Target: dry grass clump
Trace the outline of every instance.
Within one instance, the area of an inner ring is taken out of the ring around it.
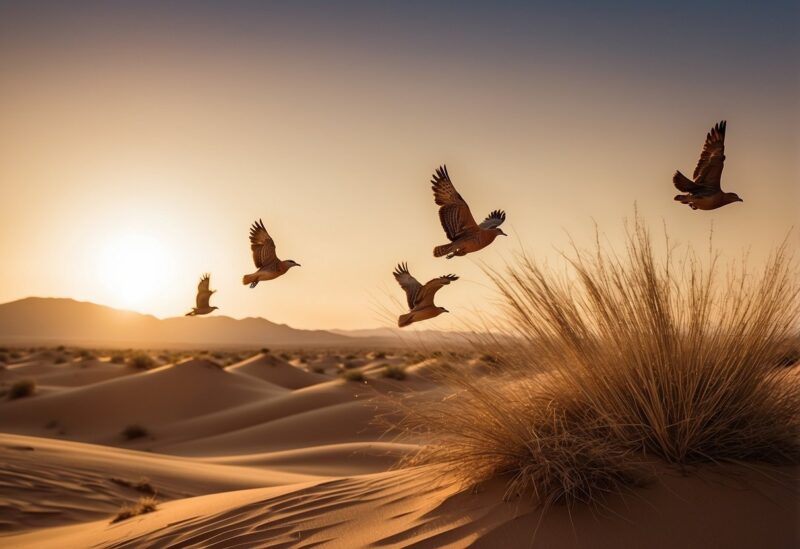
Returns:
[[[127,426],[122,430],[121,434],[125,440],[134,440],[146,437],[150,434],[148,430],[144,427],[138,424],[132,424]]]
[[[394,365],[384,364],[381,373],[382,377],[391,379],[400,380],[406,380],[406,375],[405,368],[400,365]]]
[[[110,522],[112,524],[140,515],[156,511],[157,509],[157,501],[154,497],[151,496],[147,497],[141,497],[136,503],[124,505],[117,513]]]
[[[155,361],[150,355],[143,352],[138,352],[132,356],[129,363],[131,367],[141,370],[148,370],[153,368],[157,365]]]
[[[136,481],[131,481],[126,479],[115,477],[111,477],[110,481],[115,484],[123,487],[132,489],[151,496],[154,496],[158,493],[148,479],[143,477]]]
[[[14,382],[10,387],[8,391],[8,399],[12,400],[31,396],[35,394],[36,388],[36,382],[31,379],[22,379]]]
[[[503,337],[502,367],[489,377],[471,378],[453,368],[444,378],[459,389],[453,396],[437,402],[409,406],[402,427],[416,434],[429,433],[439,442],[424,449],[414,461],[447,466],[467,487],[501,475],[510,479],[509,494],[533,491],[542,504],[602,501],[602,496],[641,483],[644,463],[656,460],[680,466],[706,462],[764,462],[776,464],[800,463],[800,397],[795,370],[778,367],[786,353],[786,344],[797,332],[800,309],[800,285],[785,245],[778,248],[759,273],[750,273],[745,264],[723,269],[714,253],[705,263],[690,253],[676,261],[671,245],[662,261],[657,261],[649,233],[637,222],[621,255],[599,245],[591,252],[576,250],[567,260],[570,273],[548,270],[525,256],[504,272],[489,272],[503,299],[508,322],[504,334],[516,336],[516,344]]]
[[[365,382],[366,379],[362,371],[358,370],[347,370],[341,375],[345,380],[355,382]]]

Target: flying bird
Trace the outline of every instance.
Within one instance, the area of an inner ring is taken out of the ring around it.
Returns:
[[[198,285],[196,300],[196,307],[184,316],[190,316],[205,315],[210,313],[219,308],[208,304],[212,295],[217,290],[210,290],[210,274],[204,274],[201,279]]]
[[[715,125],[707,135],[699,161],[694,171],[692,180],[683,175],[680,171],[676,171],[673,177],[673,182],[676,188],[684,194],[675,195],[674,200],[688,205],[694,210],[712,210],[734,202],[744,202],[736,193],[721,191],[721,176],[725,159],[724,150],[724,144],[727,122],[723,120]]]
[[[493,210],[482,223],[477,224],[467,204],[452,184],[446,166],[443,165],[436,170],[431,182],[436,204],[440,206],[439,213],[440,222],[447,236],[451,243],[435,247],[433,253],[435,257],[445,256],[449,259],[455,256],[462,256],[479,250],[491,244],[498,235],[508,236],[498,227],[505,221],[506,215],[503,210]]]
[[[253,258],[257,271],[243,276],[243,284],[249,284],[252,289],[261,281],[273,280],[285,274],[292,267],[301,265],[292,260],[279,260],[276,255],[276,247],[274,241],[267,231],[261,218],[258,222],[254,222],[250,229],[250,239]]]
[[[435,306],[433,302],[436,293],[440,288],[459,278],[455,275],[449,274],[433,279],[422,285],[409,273],[407,264],[401,263],[394,269],[393,275],[401,287],[405,291],[410,312],[399,316],[398,326],[402,328],[413,323],[433,318],[443,313],[449,312],[446,308]]]

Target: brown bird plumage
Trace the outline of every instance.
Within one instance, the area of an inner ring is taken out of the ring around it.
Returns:
[[[209,302],[212,295],[217,290],[210,290],[210,274],[204,274],[201,279],[198,285],[196,299],[196,307],[185,316],[195,316],[208,314],[219,308],[215,306],[210,306]]]
[[[686,177],[680,171],[676,171],[673,177],[673,183],[678,190],[684,193],[675,196],[674,200],[689,205],[692,209],[711,210],[721,207],[730,203],[743,201],[737,194],[721,191],[721,177],[725,161],[724,144],[727,123],[723,120],[715,125],[707,135],[701,155],[693,174],[693,181]]]
[[[433,279],[422,285],[409,273],[407,264],[399,263],[393,273],[395,278],[406,294],[409,312],[399,316],[398,327],[404,327],[416,322],[432,318],[449,311],[445,308],[436,306],[433,302],[436,292],[442,287],[459,278],[455,275],[449,274]]]
[[[267,231],[261,219],[256,222],[254,222],[250,229],[250,238],[252,254],[254,263],[258,270],[251,274],[244,275],[243,280],[243,284],[249,284],[251,288],[255,288],[259,281],[266,281],[271,280],[283,275],[292,267],[301,265],[292,260],[279,260],[276,254],[276,247],[274,241]]]
[[[506,216],[503,210],[493,210],[482,223],[477,224],[466,202],[456,190],[450,179],[446,166],[443,165],[436,170],[431,182],[436,204],[440,206],[439,213],[440,222],[447,236],[451,243],[435,247],[433,252],[435,257],[445,256],[449,259],[455,256],[462,256],[479,250],[491,244],[498,235],[506,235],[499,227],[505,220]]]

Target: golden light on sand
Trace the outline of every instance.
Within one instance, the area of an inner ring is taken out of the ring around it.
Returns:
[[[97,254],[97,275],[108,297],[107,301],[114,306],[142,310],[152,309],[157,303],[160,295],[165,291],[164,284],[165,278],[161,274],[168,265],[168,253],[162,242],[156,235],[139,232],[124,233],[107,235],[100,245]]]

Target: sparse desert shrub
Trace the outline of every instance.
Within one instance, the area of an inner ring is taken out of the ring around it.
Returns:
[[[82,361],[87,361],[96,358],[94,354],[90,351],[85,349],[80,352],[79,356]]]
[[[0,351],[0,363],[6,363],[8,360],[8,356],[6,352]]]
[[[112,477],[109,481],[120,486],[126,487],[151,496],[155,496],[157,492],[148,479],[143,477],[136,481],[129,481],[129,480],[116,477]]]
[[[146,497],[141,497],[136,503],[124,505],[110,521],[113,524],[140,515],[156,511],[158,502],[154,497],[150,496]]]
[[[363,382],[366,380],[364,374],[359,370],[349,370],[344,373],[342,377],[348,381],[359,382]]]
[[[54,364],[62,364],[66,362],[68,360],[62,355],[57,355],[54,360]]]
[[[689,464],[731,462],[800,464],[800,393],[793,370],[776,368],[787,341],[796,335],[800,310],[800,283],[785,244],[778,248],[759,273],[750,272],[745,264],[723,269],[714,253],[705,261],[690,253],[678,261],[670,244],[663,260],[657,260],[649,234],[638,221],[628,236],[626,253],[618,254],[602,246],[588,252],[577,250],[568,258],[569,274],[541,266],[525,256],[504,272],[488,271],[504,300],[506,317],[504,345],[503,365],[491,377],[473,378],[452,367],[442,376],[457,389],[451,397],[404,407],[407,416],[399,425],[412,433],[430,435],[436,442],[424,448],[412,461],[441,465],[468,488],[496,476],[509,479],[507,495],[533,492],[544,507],[556,503],[599,503],[605,495],[637,485],[651,474],[643,464],[654,460],[682,467]]]
[[[12,400],[32,396],[35,392],[36,388],[36,384],[34,380],[30,379],[23,379],[13,382],[9,389],[7,395],[9,400]]]
[[[22,357],[22,354],[18,351],[13,351],[9,353],[10,358],[14,360],[16,360]]]
[[[156,364],[154,360],[148,354],[141,352],[133,354],[130,360],[130,366],[136,369],[144,370],[148,370],[153,368]]]
[[[402,380],[406,379],[406,375],[405,370],[402,366],[398,365],[384,365],[382,372],[382,377],[387,378],[398,380]]]
[[[124,428],[121,434],[127,440],[133,440],[149,436],[149,433],[146,428],[138,424],[131,424]]]
[[[114,364],[122,364],[125,362],[125,358],[124,354],[120,353],[114,353],[110,358],[110,362]]]
[[[260,353],[264,354],[268,354],[270,353],[270,349],[268,348],[261,348],[260,351]]]
[[[56,350],[59,352],[63,352],[65,350],[65,346],[64,345],[60,345],[56,347]]]
[[[326,370],[324,367],[320,366],[313,366],[311,369],[312,372],[319,374],[325,374]]]

